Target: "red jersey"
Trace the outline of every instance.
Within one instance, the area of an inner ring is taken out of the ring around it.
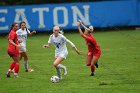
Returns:
[[[8,37],[8,41],[9,39],[14,40],[12,41],[16,44],[18,44],[18,42],[17,35],[15,31],[11,30]],[[19,53],[19,51],[18,47],[17,47],[13,45],[9,43],[11,42],[8,42],[8,51],[14,53]]]
[[[97,43],[95,39],[91,33],[90,35],[86,35],[86,38],[85,38],[87,46],[88,46],[88,52],[91,52],[96,53],[100,51],[100,47]]]

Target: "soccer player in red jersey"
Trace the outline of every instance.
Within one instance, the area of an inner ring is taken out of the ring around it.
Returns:
[[[18,30],[18,23],[14,22],[11,27],[11,29],[8,36],[8,50],[7,51],[9,55],[13,60],[13,62],[12,62],[8,71],[6,74],[7,77],[10,77],[10,72],[11,74],[12,69],[14,69],[14,77],[18,77],[19,67],[20,63],[19,65],[19,48],[21,48],[21,46],[17,44],[20,42],[23,42],[19,40],[18,42],[16,31]]]
[[[97,43],[93,35],[92,34],[93,30],[94,30],[93,26],[89,26],[89,28],[87,28],[80,20],[78,23],[78,29],[80,34],[85,40],[88,47],[88,52],[86,56],[86,62],[87,66],[90,66],[91,70],[91,76],[94,76],[95,69],[95,65],[98,69],[98,64],[97,64],[99,57],[100,59],[101,52],[100,47]],[[81,25],[83,25],[81,26],[85,29],[84,34],[82,31],[80,27]]]

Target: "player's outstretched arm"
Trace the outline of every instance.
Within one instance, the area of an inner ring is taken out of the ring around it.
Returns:
[[[80,20],[80,23],[84,29],[89,29],[83,24]]]
[[[47,45],[43,45],[43,48],[50,48],[51,46],[51,44],[49,42]]]
[[[32,31],[31,33],[28,33],[28,36],[33,36],[31,35],[36,34],[36,31]]]
[[[71,41],[67,39],[67,41],[73,48],[76,52],[78,54],[80,54],[80,52],[76,47]]]
[[[77,54],[80,55],[80,51],[75,47],[73,47]]]
[[[78,22],[78,30],[80,34],[83,38],[86,38],[86,34],[85,36],[81,29],[80,27],[81,23],[82,22]]]

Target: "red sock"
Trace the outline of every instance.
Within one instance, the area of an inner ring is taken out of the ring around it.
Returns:
[[[94,72],[95,70],[95,66],[93,65],[91,65],[91,72]]]
[[[16,63],[15,66],[14,70],[16,74],[17,73],[19,72],[19,69],[20,63]]]
[[[15,66],[16,62],[12,62],[10,65],[10,70],[12,70]]]

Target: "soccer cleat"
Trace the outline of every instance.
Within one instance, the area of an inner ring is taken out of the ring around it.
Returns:
[[[67,69],[68,68],[64,67],[64,75],[67,75]]]
[[[94,72],[93,71],[90,75],[90,76],[94,76]]]
[[[25,72],[28,72],[28,70],[25,70]]]
[[[9,70],[6,74],[6,77],[9,78],[10,76],[10,72]]]
[[[35,70],[33,69],[28,69],[28,72],[33,72]]]
[[[14,78],[18,78],[19,76],[18,75],[14,75]]]
[[[97,61],[95,64],[96,68],[100,67],[99,66]]]
[[[35,70],[31,69],[27,69],[29,70],[25,70],[25,72],[33,72]]]
[[[58,80],[62,80],[62,76],[58,78],[60,79]]]

